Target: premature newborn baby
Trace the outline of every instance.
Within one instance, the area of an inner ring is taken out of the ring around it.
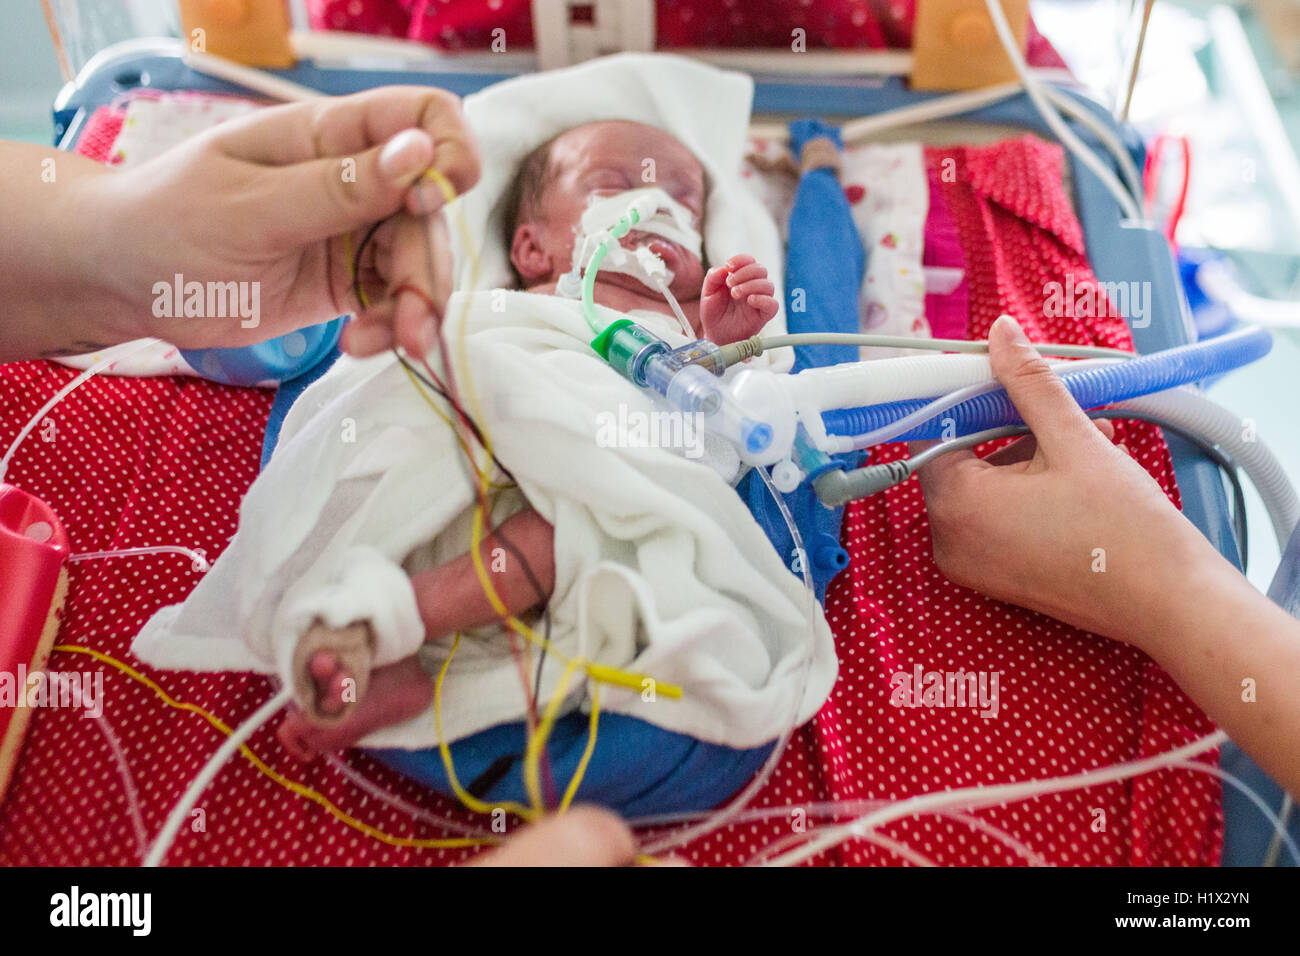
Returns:
[[[510,259],[525,291],[553,296],[560,276],[570,271],[582,215],[593,200],[654,184],[692,213],[699,231],[706,197],[705,169],[681,142],[654,127],[628,121],[604,121],[572,128],[532,152],[521,164],[510,198]],[[301,760],[353,745],[375,730],[407,720],[429,707],[434,692],[431,678],[416,656],[372,671],[372,639],[367,621],[358,621],[343,629],[316,623],[298,641],[293,662],[295,701],[279,730],[280,741]],[[706,271],[699,256],[671,240],[634,230],[621,241],[628,248],[646,244],[674,274],[670,289],[697,335],[723,345],[755,335],[779,310],[765,267],[741,253]],[[485,564],[504,537],[534,572],[536,588],[517,559],[492,576],[495,588],[513,615],[543,606],[550,595],[555,577],[552,527],[528,508],[509,517],[480,547]],[[428,642],[499,620],[481,588],[469,553],[411,578]],[[632,276],[601,270],[594,287],[597,304],[622,312],[645,310],[673,315],[664,297]]]

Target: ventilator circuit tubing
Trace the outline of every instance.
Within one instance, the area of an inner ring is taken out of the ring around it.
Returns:
[[[1178,347],[1138,358],[1082,369],[1078,365],[1064,370],[1061,378],[1081,408],[1089,409],[1186,385],[1258,360],[1271,349],[1272,339],[1269,331],[1252,326],[1202,343]],[[830,438],[829,452],[859,450],[884,441],[947,438],[1023,422],[1003,387],[995,386],[990,391],[965,398],[948,408],[932,412],[927,421],[912,427],[913,416],[935,403],[921,399],[823,412],[823,421]],[[894,427],[906,421],[902,429]]]
[[[1246,473],[1258,491],[1268,512],[1280,548],[1284,551],[1300,518],[1300,501],[1281,464],[1241,417],[1188,388],[1180,388],[1118,402],[1116,408],[1155,415],[1223,449]]]
[[[912,410],[896,418],[891,418],[885,423],[869,432],[848,439],[841,437],[828,439],[833,444],[827,449],[833,453],[844,452],[865,448],[892,440],[934,420],[939,421],[943,427],[944,437],[956,437],[962,433],[956,430],[957,420],[948,411],[983,396],[1003,391],[1002,385],[994,378],[971,384],[929,401],[912,399],[867,406],[860,410],[881,409]],[[1063,380],[1088,370],[1115,364],[1117,360],[1084,360],[1056,368]],[[828,414],[835,413],[823,413],[824,423]]]

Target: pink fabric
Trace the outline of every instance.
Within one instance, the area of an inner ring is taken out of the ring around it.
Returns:
[[[109,107],[100,107],[93,112],[78,140],[77,152],[102,163],[110,164],[116,161],[110,152],[121,130],[126,114],[125,108]]]
[[[930,198],[925,229],[924,266],[965,269],[965,260],[957,229],[939,181],[940,171],[930,165],[927,170]],[[925,298],[925,314],[929,323],[931,336],[935,338],[964,338],[969,310],[969,280],[964,276],[952,292],[944,294],[927,294]]]
[[[827,607],[841,663],[839,681],[817,717],[798,732],[754,806],[775,809],[771,818],[729,825],[688,845],[683,855],[699,864],[735,864],[817,820],[790,810],[813,800],[896,800],[936,790],[1065,775],[1157,753],[1206,734],[1211,724],[1152,662],[1137,651],[952,585],[933,566],[927,520],[916,480],[846,508],[842,540],[852,564],[829,588]],[[218,556],[235,530],[238,501],[255,475],[271,395],[192,379],[94,378],[57,407],[55,441],[29,437],[14,460],[9,480],[47,501],[62,518],[76,552],[178,542]],[[98,722],[66,709],[37,710],[0,818],[0,864],[134,865],[189,782],[223,738],[200,715],[167,707],[155,693],[83,655],[60,651],[50,665],[61,671],[105,671],[104,715]],[[316,789],[347,814],[386,835],[366,835],[261,775],[244,758],[234,758],[199,802],[202,815],[183,828],[168,861],[186,864],[435,864],[459,861],[474,851],[404,847],[403,839],[453,836],[428,820],[472,822],[471,815],[352,751],[344,765],[405,805],[368,795],[329,764],[300,768],[286,757],[267,726],[248,745],[277,772]],[[930,166],[952,159],[955,179],[941,184],[971,276],[967,334],[981,337],[998,311],[1014,310],[1034,338],[1123,346],[1130,343],[1121,319],[1042,318],[1043,281],[1091,278],[1063,192],[1060,150],[1028,138],[983,148],[927,150]],[[1217,864],[1223,831],[1218,781],[1207,775],[1180,770],[980,811],[976,815],[1055,864]],[[175,555],[76,563],[59,643],[100,649],[132,663],[178,701],[197,703],[234,727],[273,693],[267,679],[245,675],[154,672],[129,658],[129,639],[158,607],[182,600],[198,579],[188,560]],[[883,827],[879,832],[940,864],[974,865],[1024,862],[1007,844],[961,820],[924,814]],[[986,720],[969,707],[904,707],[895,698],[898,677],[922,671],[1000,673],[999,714]],[[75,372],[48,362],[0,366],[0,446]],[[1157,429],[1117,423],[1118,436],[1177,503],[1172,467]],[[822,863],[898,863],[888,851],[856,840],[821,855]],[[888,445],[873,453],[877,462],[905,455],[903,445]]]

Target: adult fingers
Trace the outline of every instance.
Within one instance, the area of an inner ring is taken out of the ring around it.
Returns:
[[[262,205],[269,222],[284,224],[299,241],[310,241],[345,232],[386,217],[404,206],[418,215],[433,212],[445,202],[439,183],[421,177],[427,168],[439,171],[457,195],[466,192],[478,180],[479,166],[477,147],[460,111],[459,99],[443,91],[412,87],[388,87],[353,96],[296,104],[264,111],[213,137],[213,145],[231,158],[270,167]]]
[[[1005,388],[1011,400],[1047,456],[1072,454],[1084,443],[1096,440],[1096,430],[1054,371],[1036,350],[1012,317],[1005,314],[996,320],[989,332],[989,352],[992,371]]]
[[[615,866],[632,864],[636,855],[636,842],[630,830],[622,820],[610,812],[592,807],[576,807],[565,814],[549,817],[526,828],[500,848],[475,860],[472,865],[489,866]]]

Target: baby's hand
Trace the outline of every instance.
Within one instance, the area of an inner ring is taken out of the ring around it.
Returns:
[[[706,274],[700,295],[700,319],[704,337],[719,345],[729,344],[753,336],[778,313],[779,305],[774,296],[775,286],[767,277],[767,270],[750,255],[739,254],[730,258],[724,265],[713,268]]]

